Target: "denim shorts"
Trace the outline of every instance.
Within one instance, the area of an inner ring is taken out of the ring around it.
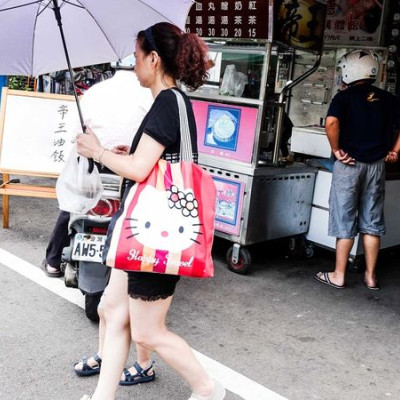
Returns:
[[[347,239],[353,238],[359,233],[380,236],[385,233],[384,214],[385,178],[385,163],[383,159],[372,163],[364,163],[356,161],[356,165],[348,165],[336,160],[334,164],[329,201],[329,218],[328,235],[338,238]]]

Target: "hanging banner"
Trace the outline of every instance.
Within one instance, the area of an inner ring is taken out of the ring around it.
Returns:
[[[186,28],[187,32],[195,33],[204,38],[237,39],[252,39],[272,41],[272,34],[273,0],[260,0],[248,1],[250,0],[229,1],[215,0],[217,1],[196,0],[195,4],[191,8],[187,19]]]
[[[383,19],[386,0],[327,0],[327,17],[325,33],[325,44],[344,45],[356,45],[377,46],[381,44],[383,37],[382,33],[383,27]]]
[[[288,46],[308,51],[319,51],[322,49],[325,23],[326,17],[326,0],[275,0],[274,40]]]

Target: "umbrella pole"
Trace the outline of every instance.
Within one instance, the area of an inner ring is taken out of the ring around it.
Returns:
[[[66,44],[65,38],[62,26],[61,15],[60,8],[57,0],[52,0],[54,6],[53,10],[59,27],[60,33],[65,54],[69,72],[71,77],[71,81],[73,89],[73,93],[76,101],[80,121],[83,132],[87,131],[85,126],[81,109],[79,99],[78,97],[74,80],[74,73],[71,66],[68,50]],[[93,160],[89,158],[89,172],[92,172],[93,168]]]

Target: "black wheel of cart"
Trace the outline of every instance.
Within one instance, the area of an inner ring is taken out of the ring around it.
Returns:
[[[290,257],[299,259],[306,258],[312,258],[314,255],[314,246],[312,242],[307,241],[304,235],[298,235],[300,236],[289,237],[288,241],[287,254]]]
[[[347,264],[347,267],[350,272],[355,272],[355,273],[364,271],[365,269],[365,261],[363,256],[357,256],[355,257],[350,257]]]
[[[88,319],[94,322],[99,322],[99,316],[97,310],[102,294],[103,293],[98,293],[94,294],[85,294],[85,313]]]
[[[245,275],[243,274],[247,274],[251,265],[251,257],[250,253],[246,248],[240,247],[239,251],[239,255],[238,259],[236,263],[234,263],[232,255],[233,251],[233,245],[228,251],[226,256],[227,266],[228,264],[228,269],[235,273]]]
[[[311,243],[307,243],[305,246],[304,251],[304,256],[307,258],[311,258],[313,257],[315,252],[314,247],[315,246]]]

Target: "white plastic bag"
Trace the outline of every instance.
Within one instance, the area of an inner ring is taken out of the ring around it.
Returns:
[[[89,174],[89,160],[85,157],[79,156],[75,145],[72,149],[57,181],[56,186],[57,199],[61,210],[77,214],[84,214],[97,205],[103,192],[103,188],[100,175],[95,165],[93,171]]]
[[[226,66],[223,77],[219,92],[221,95],[230,96],[241,97],[244,91],[246,83],[248,85],[248,79],[247,75],[243,73],[236,70],[236,66],[234,64],[230,64]]]

